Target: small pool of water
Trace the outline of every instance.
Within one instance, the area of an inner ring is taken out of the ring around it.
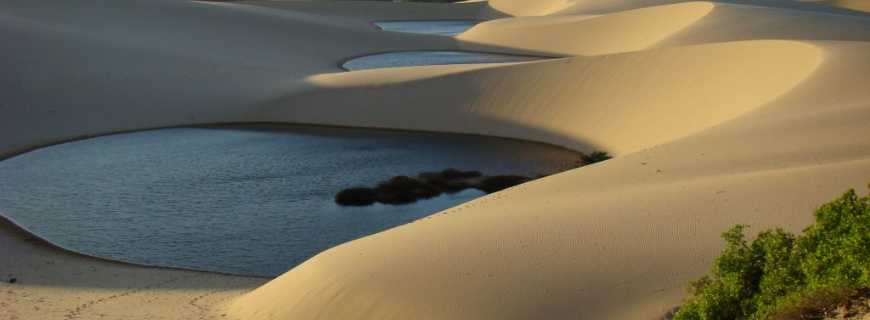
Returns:
[[[425,34],[445,36],[455,36],[473,27],[481,21],[474,20],[410,20],[408,21],[382,21],[372,22],[375,26],[382,30],[387,31],[408,33]]]
[[[454,51],[405,51],[403,52],[393,52],[369,55],[356,58],[346,61],[341,67],[347,70],[351,71],[382,68],[433,65],[460,64],[491,63],[520,62],[538,60],[543,57],[500,54],[494,53]]]
[[[572,151],[547,145],[491,137],[300,126],[267,127],[176,128],[112,135],[42,148],[0,162],[0,212],[39,235],[66,248],[88,254],[137,263],[266,276],[278,275],[318,253],[341,243],[400,225],[484,195],[476,189],[401,206],[340,207],[333,202],[336,192],[351,186],[369,186],[397,175],[407,175],[450,168],[481,171],[486,174],[547,174],[570,168],[580,156]]]

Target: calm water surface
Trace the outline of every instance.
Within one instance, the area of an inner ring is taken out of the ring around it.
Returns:
[[[457,35],[471,28],[481,22],[476,20],[438,20],[410,21],[383,21],[373,22],[377,27],[385,31],[436,35],[447,36],[452,36]]]
[[[455,51],[404,51],[402,52],[392,52],[369,55],[351,59],[345,62],[342,66],[346,70],[350,71],[394,67],[401,67],[431,65],[460,64],[491,63],[522,62],[542,59],[542,57],[525,56],[477,52]]]
[[[341,66],[346,70],[350,71],[383,68],[431,65],[489,63],[521,62],[542,59],[543,57],[526,56],[492,53],[459,51],[433,51],[417,51],[391,52],[360,57],[348,60]],[[386,31],[451,36],[464,32],[480,22],[475,20],[427,20],[425,21],[384,21],[372,22],[379,28]]]
[[[372,184],[396,175],[409,175],[452,167],[467,170],[480,170],[487,174],[535,174],[556,172],[571,166],[578,156],[574,152],[546,145],[486,137],[294,126],[280,129],[220,128],[178,128],[113,135],[48,147],[0,161],[0,211],[28,229],[64,247],[88,254],[137,263],[257,275],[277,275],[332,246],[409,222],[483,195],[478,191],[468,191],[402,206],[340,207],[332,201],[337,191],[347,187]]]

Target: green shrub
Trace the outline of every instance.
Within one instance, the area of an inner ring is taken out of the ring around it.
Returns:
[[[822,206],[815,213],[815,223],[796,236],[780,229],[763,231],[751,243],[744,237],[745,225],[737,225],[722,235],[727,245],[715,262],[710,274],[692,283],[689,290],[692,295],[674,316],[675,320],[705,320],[762,319],[781,318],[782,314],[797,310],[813,301],[817,302],[820,295],[833,296],[833,292],[849,292],[870,288],[870,197],[860,198],[851,190],[839,198]]]
[[[608,160],[612,158],[607,152],[595,151],[589,154],[582,154],[580,155],[583,165],[587,165]]]

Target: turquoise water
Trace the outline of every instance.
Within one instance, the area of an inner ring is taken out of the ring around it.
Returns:
[[[275,276],[334,245],[398,226],[483,195],[476,189],[401,206],[340,207],[333,202],[334,196],[340,189],[360,185],[371,185],[396,175],[409,175],[451,167],[467,170],[480,170],[487,174],[519,174],[532,175],[556,172],[571,167],[579,155],[565,149],[520,141],[474,136],[296,126],[276,128],[177,128],[113,135],[47,147],[0,161],[0,212],[39,235],[66,248],[88,254],[130,262],[253,275]]]

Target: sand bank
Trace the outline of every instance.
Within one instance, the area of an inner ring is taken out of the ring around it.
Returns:
[[[266,279],[232,276],[174,269],[139,266],[87,257],[64,250],[26,232],[0,216],[0,281],[0,320],[50,319],[159,319],[168,314],[177,319],[226,319],[226,304],[249,290],[265,283]],[[16,283],[8,283],[13,277]]]

